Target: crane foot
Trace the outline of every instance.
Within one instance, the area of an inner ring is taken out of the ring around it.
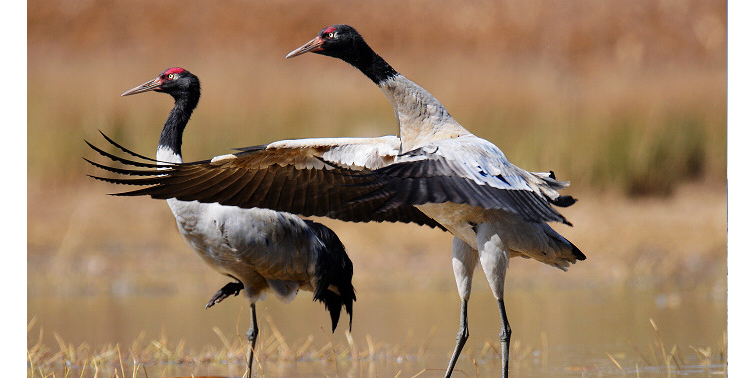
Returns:
[[[231,295],[236,296],[244,289],[244,285],[240,282],[230,282],[224,286],[213,295],[208,302],[204,308],[209,308],[219,303]]]

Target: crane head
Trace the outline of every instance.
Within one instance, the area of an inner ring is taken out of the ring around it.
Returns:
[[[288,54],[285,58],[291,58],[309,52],[320,54],[343,59],[343,58],[353,54],[356,49],[364,45],[362,37],[354,28],[348,25],[340,24],[329,26],[323,29],[311,40]]]
[[[188,71],[179,67],[174,67],[166,70],[157,77],[125,92],[120,96],[126,96],[150,91],[163,92],[171,94],[189,91],[195,86],[198,91],[199,84],[198,79]]]

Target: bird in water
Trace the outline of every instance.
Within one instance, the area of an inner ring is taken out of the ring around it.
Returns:
[[[247,334],[250,345],[247,367],[251,375],[255,343],[258,335],[256,315],[256,302],[271,292],[284,302],[291,302],[300,290],[313,291],[313,300],[323,303],[330,315],[333,331],[337,328],[342,306],[349,316],[350,330],[355,293],[352,283],[353,265],[337,235],[326,226],[288,213],[259,208],[243,208],[167,198],[167,203],[175,217],[180,235],[206,263],[221,273],[236,280],[221,288],[207,303],[207,309],[231,295],[237,295],[242,289],[250,303],[251,324]],[[161,132],[155,160],[133,153],[105,136],[108,141],[125,152],[145,161],[127,161],[86,142],[89,146],[108,158],[136,167],[160,169],[168,165],[182,162],[181,146],[183,133],[200,97],[200,83],[198,77],[183,68],[175,67],[165,70],[158,77],[121,94],[125,96],[152,91],[170,94],[175,103]],[[123,174],[124,169],[105,166],[86,159],[92,164],[107,171]],[[110,179],[91,176],[106,181]]]

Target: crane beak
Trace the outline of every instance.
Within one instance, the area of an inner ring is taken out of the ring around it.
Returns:
[[[120,95],[122,96],[126,96],[160,89],[160,87],[163,83],[160,77],[159,77],[140,85],[125,92]]]
[[[324,42],[324,40],[318,36],[306,43],[300,47],[290,52],[286,57],[286,59],[298,56],[308,52],[314,52],[323,51],[322,45]]]

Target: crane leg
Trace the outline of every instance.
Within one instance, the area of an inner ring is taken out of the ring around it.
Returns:
[[[256,315],[256,304],[252,303],[250,307],[251,311],[251,324],[249,329],[247,333],[247,337],[250,343],[250,349],[248,362],[247,366],[248,370],[248,377],[251,378],[253,362],[254,350],[258,333],[258,329]]]
[[[467,314],[467,306],[471,291],[471,286],[474,270],[478,260],[478,252],[460,239],[455,237],[453,241],[453,258],[452,263],[458,291],[461,299],[460,320],[460,327],[456,339],[456,344],[446,372],[445,377],[448,378],[452,375],[455,365],[464,346],[469,336]]]
[[[511,329],[506,314],[503,297],[504,291],[504,282],[509,260],[509,256],[497,231],[495,225],[487,223],[483,223],[478,227],[477,238],[478,250],[481,264],[494,296],[498,302],[502,325],[499,337],[501,344],[502,372],[502,378],[508,378],[509,343],[511,336]]]
[[[454,367],[463,348],[469,336],[467,317],[467,300],[462,300],[461,305],[461,312],[460,327],[456,339],[456,345],[455,347],[445,375],[446,378],[449,378],[452,374]]]
[[[503,299],[499,299],[498,302],[502,325],[501,330],[499,336],[501,344],[502,368],[502,378],[508,378],[508,371],[509,349],[511,334],[511,328],[507,318]]]

